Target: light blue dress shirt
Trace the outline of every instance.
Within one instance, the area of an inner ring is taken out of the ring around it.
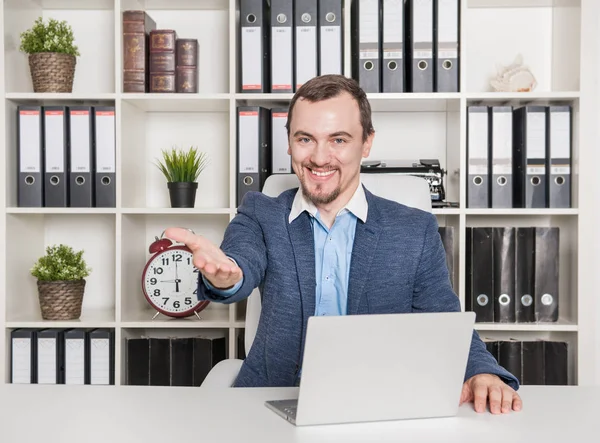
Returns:
[[[305,198],[300,189],[297,193],[289,217],[290,223],[305,210],[311,215],[315,254],[316,286],[315,315],[347,315],[347,300],[350,265],[355,233],[356,223],[359,218],[364,222],[367,216],[368,208],[365,193],[360,182],[355,192],[346,206],[339,211],[331,228],[326,225],[322,220],[318,210],[310,201]],[[231,288],[226,290],[216,289],[202,276],[205,284],[210,290],[222,296],[230,296],[236,293],[243,283],[243,279]]]

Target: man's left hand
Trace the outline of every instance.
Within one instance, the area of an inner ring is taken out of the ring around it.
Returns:
[[[465,402],[474,402],[474,407],[476,412],[484,412],[489,399],[490,412],[493,414],[508,413],[512,410],[516,411],[520,411],[522,407],[522,400],[515,390],[502,381],[498,376],[491,374],[479,374],[470,378],[464,383],[460,400],[461,405]]]

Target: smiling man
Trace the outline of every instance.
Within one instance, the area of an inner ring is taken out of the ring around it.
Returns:
[[[179,228],[170,228],[164,233],[167,237],[186,244],[194,253],[194,263],[203,275],[199,280],[199,299],[230,304],[243,300],[258,286],[262,290],[262,314],[253,344],[236,380],[235,386],[294,386],[299,381],[307,322],[311,315],[331,315],[460,311],[459,301],[451,286],[436,218],[432,214],[377,197],[362,185],[360,179],[360,161],[369,155],[375,134],[372,124],[370,105],[364,92],[354,80],[342,76],[328,75],[314,78],[300,87],[290,103],[287,128],[293,168],[300,180],[301,188],[289,190],[274,198],[255,192],[247,193],[235,217],[226,230],[222,244],[218,247],[203,237]],[[519,381],[496,362],[474,330],[460,402],[473,402],[477,411],[484,411],[488,402],[492,413],[504,413],[521,409],[522,403],[517,391]]]

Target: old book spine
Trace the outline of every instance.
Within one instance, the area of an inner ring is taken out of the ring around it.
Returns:
[[[122,19],[123,33],[123,56],[122,79],[122,88],[125,93],[129,92],[144,93],[149,91],[149,33],[156,28],[156,24],[152,18],[144,11],[136,10],[123,11]]]
[[[161,93],[176,93],[176,45],[177,35],[175,30],[169,29],[161,29],[159,30],[153,30],[150,34],[150,92]]]
[[[198,93],[198,39],[178,39],[176,43],[176,57],[177,61],[176,72],[176,93]]]

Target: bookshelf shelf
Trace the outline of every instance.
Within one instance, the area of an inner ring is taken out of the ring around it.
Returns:
[[[541,208],[537,209],[517,208],[512,208],[502,209],[498,208],[480,209],[472,209],[466,208],[464,211],[466,215],[473,216],[481,215],[484,216],[556,216],[577,216],[579,212],[577,208],[567,208],[563,209],[557,208]]]
[[[0,111],[0,136],[5,148],[0,163],[0,252],[0,352],[7,364],[0,366],[0,382],[10,382],[10,332],[17,328],[115,328],[117,384],[126,384],[126,339],[132,337],[225,334],[228,357],[236,358],[239,344],[236,337],[245,329],[245,302],[229,305],[212,304],[197,317],[174,319],[154,315],[141,293],[140,274],[150,255],[147,247],[169,226],[184,226],[218,244],[236,212],[237,148],[236,106],[258,105],[270,108],[287,106],[294,94],[239,92],[239,0],[6,0],[0,7],[0,21],[4,26],[0,39],[0,96],[5,99]],[[555,339],[569,342],[569,383],[578,384],[600,383],[600,307],[596,295],[600,282],[597,178],[600,101],[600,53],[595,42],[600,41],[600,2],[589,0],[461,0],[460,92],[450,93],[369,93],[376,133],[370,160],[438,158],[445,171],[446,200],[458,203],[459,207],[433,209],[440,225],[454,227],[454,264],[455,290],[464,308],[466,294],[466,228],[480,226],[556,226],[560,228],[560,317],[557,323],[513,324],[475,324],[483,337],[503,339]],[[573,105],[573,201],[569,209],[476,209],[467,207],[467,106],[475,104],[543,105],[556,103]],[[116,113],[116,162],[117,200],[115,208],[24,208],[17,205],[17,106],[23,104],[50,105],[114,105]],[[122,11],[133,9],[146,10],[160,29],[176,29],[178,37],[199,39],[198,93],[123,93]],[[36,283],[28,271],[47,245],[63,241],[83,250],[93,272],[88,279],[81,320],[70,322],[47,322],[40,317]],[[61,18],[72,24],[82,56],[78,58],[73,93],[34,93],[26,56],[18,52],[19,33],[30,27],[37,16]],[[194,208],[171,208],[166,180],[155,165],[163,149],[196,146],[210,156],[209,166],[201,173]],[[509,93],[491,92],[490,79],[496,74],[496,64],[508,65],[520,53],[539,83],[533,92]],[[351,76],[350,7],[354,0],[344,0],[344,74]]]
[[[121,95],[122,100],[145,112],[229,112],[229,94],[163,94],[154,93],[140,94],[126,93]]]
[[[16,101],[23,103],[44,103],[49,101],[72,102],[81,102],[85,103],[90,102],[105,102],[114,101],[118,95],[114,93],[93,93],[89,94],[83,93],[44,93],[27,92],[23,93],[5,93],[5,99]]]
[[[511,332],[509,331],[524,332],[577,332],[579,327],[575,324],[560,322],[557,324],[550,324],[546,323],[534,324],[522,324],[490,323],[477,323],[475,327],[478,331],[504,331]]]
[[[122,316],[123,327],[134,328],[146,328],[150,329],[155,328],[226,328],[230,326],[229,321],[229,311],[227,307],[211,304],[205,309],[198,313],[200,320],[196,316],[180,319],[174,319],[160,314],[155,318],[156,311],[146,309],[126,314]]]
[[[6,207],[6,214],[71,214],[75,215],[82,214],[114,214],[117,212],[115,208],[58,208],[60,207],[52,208],[36,208],[14,207]]]
[[[225,208],[201,208],[197,207],[193,208],[176,208],[166,207],[164,208],[124,208],[119,211],[123,214],[134,214],[157,215],[177,215],[181,214],[210,215],[230,215],[233,209]]]
[[[82,328],[112,328],[116,327],[114,307],[107,309],[87,309],[83,310],[80,319],[76,320],[57,321],[57,320],[43,320],[39,311],[30,313],[26,315],[20,314],[12,315],[6,325],[7,328],[71,328],[75,327]]]

